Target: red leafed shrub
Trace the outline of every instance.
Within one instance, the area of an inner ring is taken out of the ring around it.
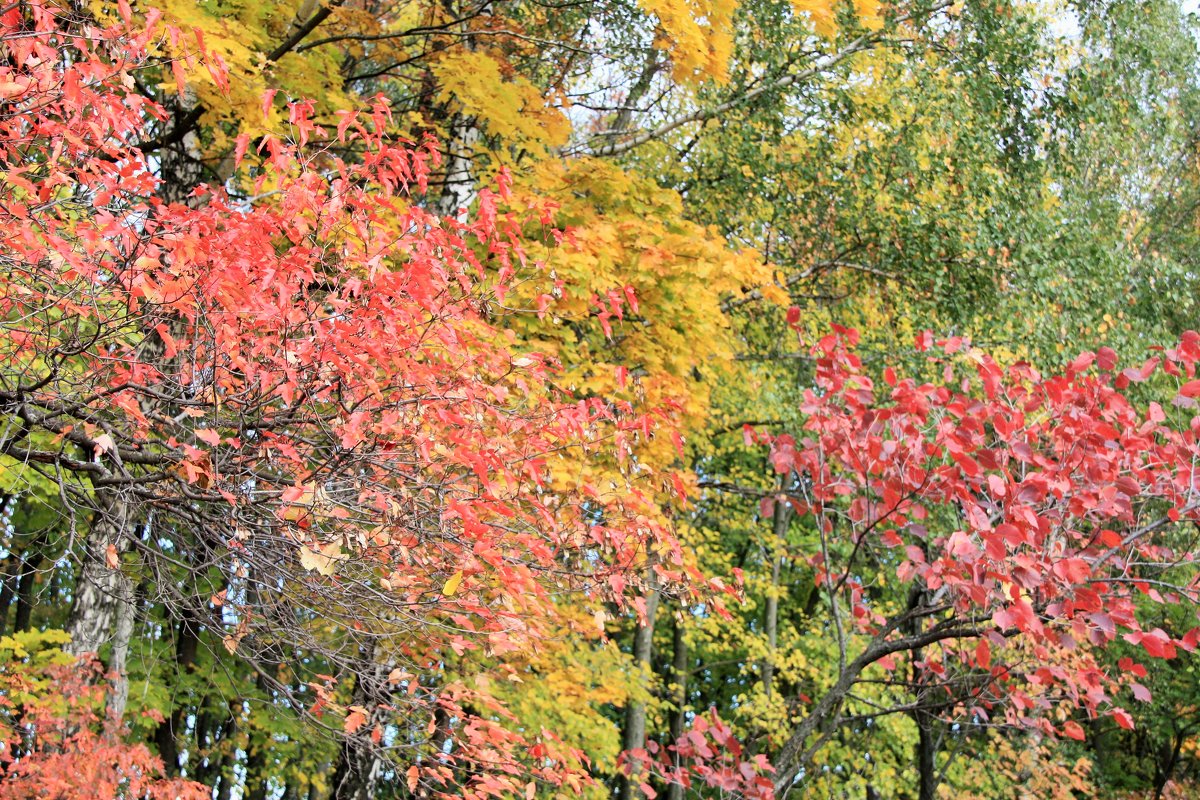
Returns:
[[[165,778],[162,762],[143,745],[124,742],[119,726],[105,716],[105,689],[101,664],[93,661],[76,662],[55,645],[65,642],[65,635],[53,631],[45,633],[26,633],[0,639],[0,740],[0,800],[88,800],[114,798],[164,800],[199,800],[210,797],[210,790],[192,781]]]

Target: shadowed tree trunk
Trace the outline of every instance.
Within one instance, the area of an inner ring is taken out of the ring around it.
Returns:
[[[367,733],[373,726],[368,722],[358,733],[345,736],[342,741],[331,784],[333,800],[373,800],[384,765],[367,738]],[[372,711],[387,702],[386,676],[388,669],[377,660],[375,643],[360,646],[361,661],[355,672],[351,703]]]
[[[185,705],[181,703],[176,705],[171,712],[155,730],[154,739],[168,774],[174,775],[179,773],[179,757],[178,738],[185,728]],[[189,608],[183,607],[182,618],[176,627],[175,660],[178,674],[185,674],[191,671],[195,665],[198,654],[200,639],[199,623]]]
[[[1183,744],[1187,740],[1190,729],[1185,728],[1175,730],[1171,742],[1165,743],[1162,752],[1163,757],[1156,764],[1153,798],[1159,800],[1163,795],[1166,786],[1170,781],[1179,762]]]
[[[669,742],[676,742],[683,734],[686,716],[687,686],[689,674],[688,665],[688,650],[683,621],[683,615],[687,610],[681,607],[674,620],[672,643],[673,654],[671,666],[671,680],[673,684],[672,702],[675,707],[671,714],[669,729]],[[683,800],[684,787],[676,782],[668,786],[667,795],[668,800]]]
[[[634,679],[643,681],[650,671],[655,620],[659,599],[655,574],[652,563],[647,569],[649,588],[644,596],[645,610],[645,623],[636,625],[632,655],[637,674]],[[631,700],[626,708],[622,747],[626,751],[645,747],[646,731],[646,703]],[[620,788],[620,800],[634,800],[643,796],[638,786],[639,781],[636,772],[629,777],[622,777]]]
[[[0,635],[6,634],[9,611],[15,596],[15,590],[19,579],[20,561],[15,553],[10,553],[4,562],[3,568],[0,568]]]
[[[46,557],[43,549],[46,541],[45,536],[40,536],[37,540],[28,547],[21,560],[21,566],[17,584],[16,595],[17,604],[13,628],[14,632],[23,632],[31,629],[32,625],[33,597],[37,576],[37,572]]]

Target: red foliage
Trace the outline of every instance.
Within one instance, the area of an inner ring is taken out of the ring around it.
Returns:
[[[749,800],[771,800],[776,796],[770,776],[772,770],[765,755],[760,754],[743,759],[743,747],[731,730],[720,718],[715,708],[706,715],[697,715],[690,729],[675,742],[663,747],[653,740],[648,742],[646,749],[637,749],[622,755],[622,768],[626,775],[636,774],[641,789],[650,799],[657,795],[647,780],[655,779],[666,784],[677,784],[688,790],[698,785],[717,790],[721,795]]]
[[[191,781],[164,778],[162,762],[143,745],[123,742],[117,723],[102,716],[105,706],[100,664],[92,662],[69,666],[50,666],[33,675],[21,668],[0,671],[0,731],[0,800],[88,800],[120,797],[153,800],[208,800],[212,790]],[[13,702],[13,696],[22,699],[19,705]],[[47,683],[55,687],[50,691],[44,690]]]
[[[946,654],[919,664],[936,682],[956,664],[991,674],[991,687],[975,691],[972,713],[984,720],[1001,690],[1010,721],[1050,727],[1038,713],[1052,694],[1092,713],[1108,708],[1121,725],[1129,720],[1114,693],[1128,686],[1136,699],[1148,699],[1131,668],[1111,675],[1086,653],[1121,636],[1153,657],[1173,658],[1179,649],[1193,650],[1200,630],[1169,632],[1142,620],[1140,606],[1197,600],[1194,572],[1175,585],[1170,570],[1197,558],[1170,536],[1176,525],[1200,521],[1200,422],[1192,389],[1200,354],[1200,336],[1193,332],[1143,365],[1119,371],[1112,350],[1081,354],[1059,375],[1045,376],[1023,362],[1002,369],[991,357],[957,338],[938,342],[944,385],[901,379],[889,368],[880,387],[865,372],[854,350],[856,331],[839,329],[816,344],[817,386],[805,392],[803,431],[772,438],[771,460],[778,472],[796,476],[799,488],[789,500],[812,518],[829,543],[829,551],[810,558],[819,579],[846,600],[858,629],[874,638],[866,660],[887,665],[906,639],[912,646],[914,620],[925,620],[923,644],[937,643]],[[925,593],[925,606],[889,618],[873,603],[861,580],[861,556],[867,551]],[[1160,369],[1180,384],[1172,414],[1155,402],[1143,411],[1121,392],[1131,382],[1146,381]],[[935,344],[928,334],[917,341],[923,351]]]
[[[288,586],[331,625],[362,632],[364,614],[385,629],[391,671],[434,674],[404,696],[387,685],[348,713],[346,734],[367,741],[390,718],[427,719],[439,753],[423,762],[417,781],[467,795],[523,790],[528,753],[541,746],[535,776],[556,786],[584,779],[576,757],[477,716],[503,717],[483,691],[470,692],[438,671],[467,651],[495,655],[530,646],[553,623],[555,596],[565,591],[600,593],[620,603],[641,594],[644,556],[653,549],[660,580],[695,578],[648,495],[664,488],[632,479],[599,487],[554,473],[556,459],[655,434],[672,414],[599,397],[576,401],[554,388],[549,360],[521,349],[493,319],[493,304],[523,259],[516,222],[497,212],[508,183],[503,173],[494,192],[483,189],[474,220],[441,219],[415,202],[437,150],[392,137],[386,100],[344,115],[335,132],[316,125],[309,102],[290,103],[291,138],[238,139],[234,160],[254,160],[254,179],[232,198],[222,187],[197,186],[184,203],[165,201],[156,171],[153,121],[170,125],[168,112],[132,90],[136,71],[155,68],[153,25],[103,28],[34,1],[0,18],[0,42],[8,54],[0,68],[0,168],[6,187],[0,195],[0,356],[13,379],[0,394],[0,406],[36,435],[5,440],[3,455],[73,478],[71,514],[98,519],[105,506],[97,494],[119,490],[133,517],[152,507],[158,532],[190,531],[162,562],[173,564],[190,548],[215,554],[224,573],[268,587]],[[15,761],[11,774],[61,774],[69,755],[91,750],[95,768],[151,774],[153,762],[84,725],[62,733],[43,758]],[[303,616],[276,612],[272,622],[246,599],[221,594],[221,608],[204,624],[221,631],[230,654],[254,647],[260,628]],[[299,622],[264,633],[354,673],[364,657],[356,646],[340,650]],[[107,569],[121,568],[117,542],[100,544]],[[219,84],[225,79],[219,58],[206,64]],[[311,714],[332,705],[324,688]]]

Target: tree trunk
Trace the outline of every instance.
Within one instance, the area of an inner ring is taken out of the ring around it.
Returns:
[[[185,727],[185,707],[180,703],[174,707],[171,712],[156,729],[154,739],[168,775],[176,775],[179,771],[179,758],[178,737]],[[193,669],[198,653],[200,635],[198,622],[189,608],[185,607],[177,629],[175,647],[175,659],[177,672],[187,673]]]
[[[194,189],[204,181],[205,171],[202,146],[197,128],[194,124],[177,142],[160,149],[156,153],[161,181],[157,194],[166,202],[195,206],[204,200],[191,196]],[[166,123],[168,130],[198,110],[199,100],[194,88],[189,85],[180,96],[172,119]]]
[[[1182,746],[1187,738],[1187,731],[1175,731],[1171,745],[1164,749],[1165,763],[1161,761],[1156,766],[1156,772],[1153,797],[1154,800],[1161,800],[1166,786],[1170,781],[1178,764]]]
[[[475,178],[473,174],[475,147],[480,137],[480,131],[473,117],[456,114],[451,122],[446,148],[445,164],[446,168],[444,183],[436,208],[440,215],[463,220],[477,193]]]
[[[936,800],[938,778],[936,766],[937,736],[934,728],[935,722],[931,715],[918,709],[914,715],[918,729],[917,756],[917,763],[919,778],[919,800]]]
[[[36,583],[37,571],[46,557],[42,549],[45,544],[45,537],[39,537],[26,551],[21,560],[21,570],[18,579],[16,594],[17,603],[13,630],[18,633],[30,630],[32,625],[33,595]]]
[[[915,754],[919,779],[918,800],[936,800],[936,791],[938,780],[936,765],[936,757],[938,746],[935,728],[937,721],[933,715],[921,708],[924,693],[923,688],[924,678],[918,665],[923,657],[922,649],[913,649],[911,656],[911,678],[916,708],[911,715],[918,729],[918,738]],[[910,610],[917,608],[924,601],[925,591],[920,585],[915,585],[910,589],[908,604]],[[913,620],[910,625],[905,626],[908,634],[917,634],[921,632],[922,626],[920,620]]]
[[[634,679],[643,683],[650,672],[654,627],[659,598],[655,575],[652,564],[647,570],[649,587],[644,597],[645,607],[645,623],[636,625],[632,656],[637,675]],[[627,751],[645,748],[646,732],[646,703],[631,700],[627,705],[622,750]],[[638,787],[637,771],[621,780],[620,800],[633,800],[644,796]]]
[[[366,737],[372,726],[369,719],[360,732],[343,737],[331,784],[333,800],[372,800],[383,771],[384,764]],[[386,686],[387,667],[377,661],[375,643],[360,646],[361,663],[355,676],[352,694],[352,703],[370,711],[387,703],[388,693]]]
[[[109,667],[111,678],[109,712],[119,717],[123,712],[128,690],[125,664],[133,623],[133,586],[129,578],[119,567],[109,566],[110,555],[118,557],[130,547],[131,505],[109,490],[101,489],[94,494],[96,507],[92,522],[84,543],[81,566],[75,586],[73,604],[65,627],[71,639],[63,650],[75,656],[98,653],[103,645],[111,642],[112,646]]]
[[[3,568],[0,572],[0,636],[7,634],[7,627],[8,613],[15,595],[19,579],[21,560],[15,552],[10,552],[4,563]]]
[[[122,580],[117,584],[118,596],[116,602],[114,630],[112,640],[113,645],[109,663],[110,683],[108,702],[108,711],[110,718],[118,721],[122,719],[127,702],[129,689],[127,667],[129,648],[135,620],[134,588],[132,582],[122,573]]]
[[[773,691],[774,663],[778,640],[779,584],[788,527],[792,510],[791,505],[780,498],[776,498],[772,524],[772,538],[770,543],[771,579],[766,599],[764,627],[767,636],[768,654],[762,661],[760,671],[765,695],[769,699]],[[780,478],[780,493],[786,489],[786,478]]]
[[[641,73],[630,89],[609,131],[614,140],[630,128],[636,106],[643,98],[652,85],[654,77],[663,67],[659,60],[659,49],[651,46],[647,51],[646,60]]]
[[[688,648],[684,633],[684,627],[682,619],[685,609],[681,608],[675,619],[672,640],[673,655],[671,669],[671,678],[673,685],[673,703],[675,708],[671,715],[669,730],[669,741],[673,743],[683,736],[686,717],[687,685],[689,675],[688,664]],[[667,790],[667,800],[683,800],[684,788],[680,783],[671,783]]]
[[[236,781],[236,772],[237,750],[233,743],[237,735],[238,719],[241,713],[242,699],[236,699],[229,707],[229,718],[220,735],[229,745],[217,763],[215,771],[219,782],[217,800],[232,800],[232,794]]]
[[[442,216],[465,220],[468,210],[477,196],[477,185],[474,167],[475,149],[482,135],[476,117],[456,112],[451,119],[445,144],[445,176],[441,194],[436,203],[436,211]],[[491,0],[484,0],[477,11],[477,20],[484,21],[492,14]],[[463,45],[468,52],[476,49],[476,39],[468,36],[463,41]],[[457,12],[451,11],[452,16],[457,16]]]

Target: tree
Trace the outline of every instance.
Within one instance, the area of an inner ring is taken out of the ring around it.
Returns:
[[[945,783],[1002,794],[1040,763],[1058,785],[1112,788],[1113,742],[1130,754],[1128,775],[1162,787],[1190,770],[1186,671],[1139,665],[1133,651],[1192,647],[1191,508],[1165,488],[1190,451],[1191,333],[1161,365],[1121,369],[1187,330],[1192,286],[1194,43],[1176,2],[1076,4],[1064,35],[1033,4],[999,2],[374,2],[163,1],[162,14],[137,3],[24,2],[3,10],[0,116],[4,276],[0,281],[0,628],[58,642],[81,662],[78,769],[93,745],[137,773],[150,793],[184,776],[221,798],[627,795],[768,796],[797,775],[808,792],[932,797]],[[1135,559],[1072,536],[1127,536],[1161,518]],[[40,684],[43,696],[4,719],[20,739],[37,708],[68,708]],[[28,749],[2,768],[31,782],[45,750]],[[1124,694],[1162,696],[1164,715],[1121,710]],[[907,345],[926,326],[947,332],[941,356]],[[1059,348],[1098,350],[1058,374]],[[986,775],[963,756],[991,752]]]
[[[1143,603],[1195,602],[1195,570],[1177,568],[1195,562],[1196,552],[1182,548],[1171,532],[1196,520],[1196,433],[1189,414],[1200,391],[1194,368],[1200,356],[1200,335],[1187,333],[1180,344],[1140,365],[1119,369],[1114,351],[1084,352],[1060,375],[1044,376],[1023,363],[1002,370],[986,353],[970,348],[958,367],[943,357],[945,385],[900,379],[888,368],[878,388],[853,352],[856,333],[842,330],[814,344],[816,386],[805,393],[805,422],[798,434],[773,436],[771,460],[778,473],[797,476],[797,488],[768,495],[770,503],[788,502],[814,526],[821,547],[808,558],[836,631],[838,670],[813,695],[813,701],[773,757],[777,793],[788,790],[820,747],[845,724],[900,712],[951,721],[966,731],[1002,715],[1007,723],[1082,740],[1085,733],[1069,712],[1108,713],[1124,728],[1134,724],[1119,695],[1147,696],[1129,669],[1107,670],[1094,653],[1119,636],[1153,658],[1168,658],[1195,648],[1200,628],[1168,633],[1145,618]],[[1120,392],[1131,384],[1149,380],[1161,366],[1178,410],[1170,416],[1157,402],[1141,413]],[[883,703],[856,696],[855,689],[865,680],[891,686]],[[946,357],[963,351],[961,339],[936,342]],[[924,774],[921,797],[933,797],[936,771]],[[975,374],[956,378],[964,364]],[[922,336],[918,349],[934,345]]]
[[[212,771],[224,797],[238,781],[232,748],[251,703],[268,703],[340,738],[328,784],[337,797],[371,797],[381,779],[428,795],[575,791],[587,778],[580,756],[550,732],[511,726],[486,682],[454,667],[464,653],[502,658],[561,630],[551,595],[595,595],[621,606],[641,592],[646,557],[653,553],[655,581],[686,587],[693,577],[672,532],[660,523],[637,478],[602,486],[567,479],[554,462],[598,450],[606,439],[636,441],[666,434],[672,413],[598,395],[578,400],[554,388],[552,362],[492,324],[494,305],[524,257],[516,219],[497,213],[509,181],[501,172],[497,193],[482,188],[471,220],[439,218],[410,199],[425,188],[437,151],[391,138],[387,100],[341,115],[336,130],[316,125],[308,102],[288,103],[290,138],[237,136],[231,169],[255,188],[252,200],[201,184],[183,196],[155,176],[145,143],[147,120],[163,122],[170,114],[137,91],[142,64],[152,63],[161,39],[120,5],[121,22],[107,28],[38,3],[6,11],[0,36],[8,53],[0,150],[6,180],[4,262],[1,400],[8,422],[0,451],[17,481],[54,486],[68,539],[59,546],[79,561],[65,625],[71,655],[106,654],[108,717],[119,727],[129,702],[129,654],[137,639],[172,648],[179,669],[195,668],[202,643],[219,646],[250,671],[215,721],[224,755],[202,753],[211,742],[195,730],[200,759],[188,772]],[[179,757],[175,743],[187,714],[198,728],[216,704],[204,699],[189,711],[167,707],[153,735],[164,758]],[[173,47],[194,34],[201,64],[220,88],[230,76],[197,32],[164,29]],[[266,767],[271,741],[252,738],[241,749]],[[168,625],[134,637],[152,608]],[[254,791],[295,788],[262,781]]]

